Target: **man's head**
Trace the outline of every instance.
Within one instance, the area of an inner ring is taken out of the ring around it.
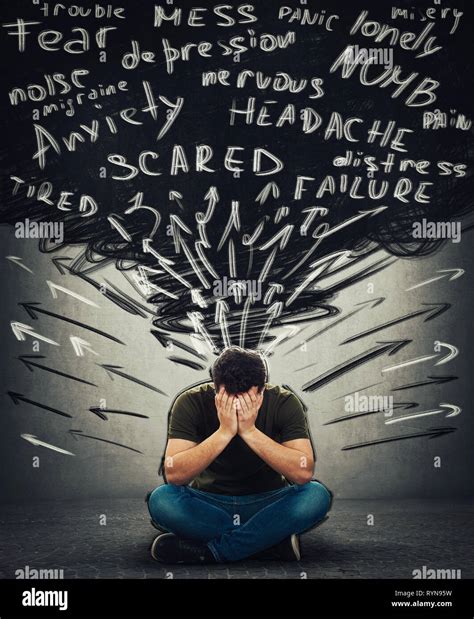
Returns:
[[[256,387],[259,394],[261,392],[267,379],[267,369],[264,361],[260,354],[254,351],[241,348],[236,346],[232,346],[224,350],[215,361],[211,371],[211,375],[217,392],[220,387],[224,387],[227,393],[232,394],[243,393],[249,391],[252,387]]]

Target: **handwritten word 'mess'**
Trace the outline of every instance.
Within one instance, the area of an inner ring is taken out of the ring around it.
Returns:
[[[175,26],[179,26],[185,23],[191,27],[203,27],[210,21],[209,16],[214,16],[215,24],[220,27],[230,27],[236,24],[246,24],[256,22],[258,18],[253,14],[255,10],[254,6],[249,4],[244,4],[237,7],[223,4],[215,6],[211,9],[200,7],[194,7],[190,9],[186,15],[182,8],[166,7],[155,5],[154,10],[154,27],[161,27],[163,23],[171,23]]]
[[[42,25],[42,22],[36,21],[28,21],[18,18],[15,22],[3,24],[3,27],[9,29],[7,35],[17,38],[18,51],[23,53],[26,49],[26,41],[32,36],[36,37],[36,42],[40,49],[49,52],[57,52],[63,50],[71,54],[80,54],[88,52],[91,48],[91,38],[94,39],[96,46],[100,49],[106,49],[108,40],[108,33],[113,30],[117,30],[117,28],[111,26],[101,27],[95,31],[93,37],[89,33],[87,29],[80,27],[71,28],[71,33],[77,33],[77,35],[72,34],[72,38],[64,41],[64,34],[60,31],[51,29],[43,30],[36,35],[26,27]]]

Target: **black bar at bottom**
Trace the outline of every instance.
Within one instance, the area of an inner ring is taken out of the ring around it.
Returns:
[[[394,618],[398,617],[471,619],[474,615],[473,580],[302,580],[270,579],[252,580],[238,579],[232,580],[162,579],[140,580],[79,580],[0,580],[0,618],[7,619],[18,617],[79,617],[83,618],[126,617],[137,619],[141,617],[157,617],[164,619],[202,617],[278,617],[322,619],[336,617],[346,618],[361,617]],[[61,611],[58,605],[66,606],[65,600],[68,606]],[[40,606],[47,601],[50,606]]]

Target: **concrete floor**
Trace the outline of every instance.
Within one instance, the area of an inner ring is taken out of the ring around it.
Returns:
[[[150,525],[145,503],[139,499],[92,499],[86,502],[68,501],[39,502],[0,507],[0,578],[15,578],[15,571],[26,566],[39,569],[64,569],[64,578],[306,578],[412,578],[412,571],[418,568],[461,569],[463,578],[474,578],[474,504],[466,502],[419,500],[392,501],[382,500],[335,500],[329,520],[320,527],[304,535],[302,540],[303,558],[297,563],[247,561],[217,566],[164,566],[153,561],[147,551],[156,531]],[[374,526],[366,524],[369,513],[374,516]],[[106,524],[100,524],[102,515],[106,517]]]

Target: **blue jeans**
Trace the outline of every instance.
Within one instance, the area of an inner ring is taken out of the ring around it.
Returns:
[[[331,506],[332,496],[329,490],[320,482],[312,481],[301,485],[291,485],[272,491],[249,495],[233,496],[205,492],[188,487],[165,484],[154,489],[148,496],[148,506],[153,522],[163,529],[174,533],[180,537],[200,541],[206,544],[218,562],[236,561],[255,554],[276,544],[294,533],[300,533],[311,528],[323,519]]]

